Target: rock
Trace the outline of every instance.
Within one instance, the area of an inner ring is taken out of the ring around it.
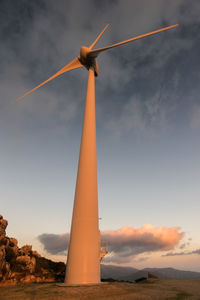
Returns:
[[[22,256],[27,255],[31,255],[32,253],[32,246],[30,245],[26,245],[22,247],[19,249],[19,255],[24,255]]]
[[[4,278],[4,279],[9,280],[11,276],[12,273],[10,268],[10,264],[7,262],[6,261],[3,272]]]
[[[4,240],[6,235],[6,231],[5,231],[8,224],[9,223],[5,220],[4,220],[2,215],[0,215],[0,245],[2,244],[2,240]]]
[[[18,246],[18,241],[14,238],[10,238],[6,236],[6,229],[8,222],[0,214],[0,285],[10,285],[24,283],[40,282],[44,282],[63,281],[64,277],[65,269],[65,264],[60,262],[60,263],[53,262],[41,256],[37,251],[33,251],[31,245],[25,245],[20,248]]]
[[[32,255],[35,257],[41,257],[41,255],[36,251],[32,251]]]
[[[145,277],[140,277],[142,278],[135,279],[135,283],[137,283],[142,282],[147,280],[147,278]]]
[[[23,283],[29,283],[36,282],[36,277],[33,275],[26,275],[25,277],[21,278],[20,282]]]
[[[18,241],[14,238],[9,238],[9,247],[16,247],[18,245]]]
[[[18,256],[16,259],[16,263],[15,270],[17,270],[17,271],[31,274],[34,273],[36,265],[36,261],[35,257],[31,257],[27,255],[23,256]]]
[[[158,279],[159,277],[155,275],[150,272],[148,272],[148,278],[151,278]]]
[[[5,246],[1,246],[0,249],[0,280],[4,279],[3,278],[3,275],[6,262],[5,257]]]
[[[7,229],[8,221],[4,219],[3,218],[1,215],[2,218],[0,220],[0,229],[1,227],[2,231],[5,231],[6,227]]]
[[[14,246],[13,243],[9,241],[8,247],[7,245],[5,246],[6,254],[6,261],[10,262],[11,263],[15,263],[16,258],[18,255],[18,248],[15,244]],[[11,247],[10,245],[11,243]]]

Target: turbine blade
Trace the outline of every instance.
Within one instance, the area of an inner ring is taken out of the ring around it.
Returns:
[[[60,75],[73,69],[74,69],[78,68],[83,67],[83,66],[79,60],[78,57],[76,58],[64,67],[61,69],[56,73],[45,81],[38,85],[34,88],[29,91],[24,95],[16,100],[16,102],[17,102],[24,97],[29,94],[36,90],[48,82]]]
[[[174,28],[178,26],[179,26],[179,24],[175,24],[175,25],[170,26],[159,29],[145,34],[143,34],[139,36],[134,37],[124,41],[114,44],[110,46],[109,46],[94,50],[92,50],[88,53],[88,57],[95,58],[99,55],[98,54],[106,50],[122,45],[145,37],[148,36],[159,33],[160,32]]]
[[[98,36],[94,42],[93,42],[89,48],[90,49],[92,49],[98,41],[109,25],[110,24],[107,24],[100,34]]]

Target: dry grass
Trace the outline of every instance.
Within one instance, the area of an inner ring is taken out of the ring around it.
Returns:
[[[91,300],[96,300],[100,299],[111,300],[173,300],[182,300],[186,299],[195,300],[200,300],[200,279],[152,279],[147,281],[135,284],[134,283],[116,282],[93,286],[71,287],[58,287],[55,283],[31,284],[16,286],[0,287],[0,300],[52,300]]]

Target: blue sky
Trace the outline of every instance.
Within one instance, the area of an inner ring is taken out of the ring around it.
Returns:
[[[145,224],[152,224],[153,228],[161,227],[174,228],[178,226],[184,234],[168,248],[148,248],[146,243],[139,254],[135,254],[133,250],[138,241],[130,239],[131,259],[125,263],[136,267],[155,266],[170,266],[200,271],[199,254],[187,254],[200,248],[199,231],[199,205],[200,146],[199,51],[200,25],[199,21],[200,5],[198,1],[189,2],[185,0],[169,1],[154,0],[146,1],[83,1],[37,1],[31,2],[26,0],[15,1],[5,0],[0,2],[0,39],[1,43],[0,56],[0,133],[1,137],[0,148],[0,185],[1,213],[9,222],[7,233],[17,238],[21,244],[30,243],[41,253],[54,259],[66,259],[60,251],[53,255],[48,249],[48,241],[40,243],[38,237],[45,233],[59,235],[70,231],[70,226],[79,151],[87,77],[86,69],[75,70],[65,74],[23,99],[22,103],[14,104],[14,100],[36,85],[49,77],[79,54],[80,46],[90,44],[106,24],[110,24],[97,46],[103,46],[173,24],[180,23],[180,27],[101,54],[98,59],[100,73],[96,80],[96,105],[99,194],[100,228],[103,231],[111,230],[115,232],[124,226],[140,229]],[[168,253],[183,253],[183,255],[163,256]]]

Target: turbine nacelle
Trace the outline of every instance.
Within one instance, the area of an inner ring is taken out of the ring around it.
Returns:
[[[80,56],[78,58],[82,65],[86,67],[89,70],[92,66],[93,70],[94,68],[95,76],[98,76],[98,65],[96,60],[95,57],[91,57],[89,54],[91,53],[91,49],[87,47],[83,46],[80,49]]]

